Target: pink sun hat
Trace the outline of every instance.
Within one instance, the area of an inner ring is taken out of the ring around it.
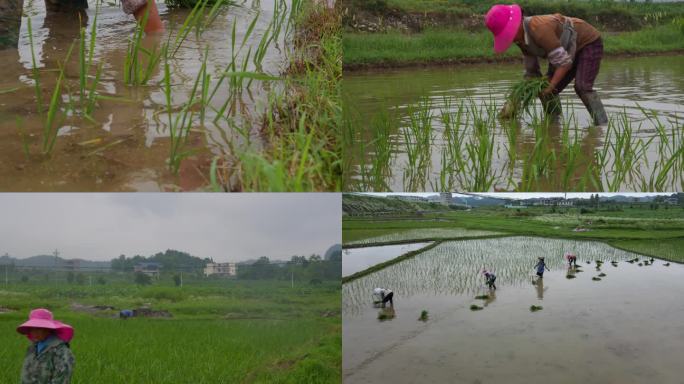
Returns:
[[[32,328],[42,328],[54,330],[57,337],[66,342],[68,342],[73,338],[74,332],[73,328],[69,325],[60,322],[53,319],[52,313],[46,309],[40,308],[31,311],[29,315],[29,320],[17,327],[17,332],[29,336],[29,330]]]
[[[519,29],[522,18],[522,9],[517,4],[509,5],[504,5],[499,4],[492,6],[485,17],[485,24],[494,36],[494,51],[497,53],[503,53],[510,47]]]

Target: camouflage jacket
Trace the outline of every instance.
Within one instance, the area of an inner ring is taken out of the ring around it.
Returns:
[[[48,344],[41,353],[37,353],[35,342],[29,347],[22,367],[21,380],[21,384],[69,384],[73,371],[74,357],[67,343],[55,337],[48,341]]]

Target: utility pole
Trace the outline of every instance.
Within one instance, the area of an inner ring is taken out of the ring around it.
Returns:
[[[183,285],[183,273],[184,272],[180,271],[180,285],[181,289]]]
[[[5,264],[5,285],[8,286],[8,265],[10,264]]]
[[[293,272],[292,270],[291,273],[291,287],[294,288]]]

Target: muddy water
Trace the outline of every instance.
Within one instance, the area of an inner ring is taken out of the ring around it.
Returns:
[[[345,73],[343,87],[347,108],[352,111],[356,124],[355,148],[359,148],[359,139],[368,143],[374,135],[368,123],[382,110],[394,115],[399,122],[390,133],[392,146],[391,175],[385,178],[388,188],[397,192],[417,188],[405,181],[406,158],[404,131],[408,123],[409,110],[418,108],[429,100],[434,132],[429,168],[421,170],[428,175],[419,187],[433,190],[442,168],[443,124],[440,120],[441,111],[454,111],[462,99],[473,99],[477,106],[496,103],[501,106],[511,85],[520,80],[524,68],[516,64],[485,64]],[[684,113],[684,56],[604,59],[595,87],[600,93],[609,116],[625,111],[632,123],[635,138],[649,139],[657,134],[652,124],[638,106],[657,112],[662,122],[670,132],[675,125],[681,126]],[[570,137],[578,136],[582,153],[589,157],[606,142],[606,128],[590,127],[589,114],[575,93],[572,84],[561,95],[563,107],[564,122],[571,122],[572,130]],[[502,128],[496,131],[494,139],[493,173],[499,174],[510,167],[508,155],[509,142]],[[359,185],[360,167],[364,164],[369,165],[376,149],[369,144],[363,155],[349,148],[347,152],[355,165],[348,175],[348,183],[364,190],[364,185]],[[522,127],[516,138],[516,151],[522,155],[530,152],[536,139],[534,131],[528,124],[531,119],[526,116],[521,122]],[[517,158],[512,176],[515,182],[521,178],[522,165]],[[656,159],[658,138],[650,146],[648,157],[651,163]],[[559,141],[563,131],[562,126],[550,129],[552,141]],[[514,189],[506,180],[501,180],[491,188],[506,190]],[[556,190],[556,185],[544,185],[545,190]],[[451,100],[452,105],[446,105],[445,98]],[[472,122],[465,128],[472,129]],[[537,111],[541,111],[537,102]]]
[[[684,303],[680,296],[684,288],[684,266],[673,263],[669,266],[656,259],[652,266],[640,266],[623,261],[636,255],[614,249],[601,243],[527,238],[511,238],[445,243],[423,254],[347,284],[343,285],[343,374],[345,383],[413,383],[417,382],[508,383],[551,382],[565,383],[646,382],[681,383],[680,356],[684,353],[683,332]],[[375,285],[394,289],[394,312],[372,307],[370,294]],[[474,296],[489,293],[477,271],[484,266],[496,270],[498,289],[486,300],[476,300]],[[571,250],[578,254],[581,272],[573,279],[566,278],[567,268],[560,255]],[[534,260],[544,254],[550,270],[538,284],[532,276]],[[394,316],[391,320],[378,321],[381,310]],[[430,312],[426,323],[417,320],[422,310]],[[606,260],[599,273],[593,260],[598,259]],[[529,310],[531,305],[543,306],[542,310],[534,313]],[[484,310],[470,311],[470,304],[482,306]],[[591,280],[601,272],[607,275],[600,281]],[[616,268],[610,264],[610,260],[618,261]]]
[[[35,190],[122,190],[145,191],[203,189],[208,183],[208,169],[212,154],[228,151],[231,146],[243,146],[248,141],[258,146],[257,123],[267,101],[269,90],[279,87],[276,83],[255,81],[240,93],[231,91],[224,80],[208,108],[205,125],[195,124],[186,149],[194,149],[194,154],[182,162],[178,176],[169,172],[167,164],[170,145],[165,95],[161,84],[164,76],[163,65],[156,67],[148,84],[144,86],[129,86],[124,83],[123,72],[128,40],[134,34],[135,20],[114,4],[102,3],[97,18],[97,36],[93,62],[104,63],[98,93],[120,100],[100,100],[93,114],[93,120],[58,115],[59,134],[54,151],[49,158],[39,155],[45,116],[38,116],[31,70],[32,64],[27,18],[31,17],[35,53],[44,89],[43,100],[49,100],[56,82],[56,70],[64,59],[70,45],[79,39],[78,15],[46,12],[43,0],[26,0],[18,49],[0,50],[0,90],[17,90],[0,94],[0,190],[30,191]],[[240,1],[223,9],[199,37],[193,29],[170,62],[173,106],[177,107],[187,101],[207,49],[207,71],[212,76],[211,91],[217,83],[218,74],[224,71],[231,61],[231,32],[233,23],[237,23],[236,46],[240,44],[251,21],[259,16],[252,35],[238,58],[239,63],[251,47],[253,53],[272,19],[274,1]],[[190,10],[168,9],[159,1],[160,14],[167,30],[163,35],[143,37],[142,47],[152,50],[168,40],[173,41]],[[288,48],[283,33],[276,43],[270,45],[263,62],[263,72],[278,76],[284,68]],[[65,64],[68,89],[62,92],[62,99],[78,98],[78,57],[77,44],[70,60]],[[90,7],[81,21],[88,33],[95,17],[96,3],[90,0]],[[222,120],[211,124],[217,112],[227,100],[231,100]],[[32,155],[26,157],[22,148],[26,141]],[[252,71],[256,68],[251,60],[247,70]],[[24,130],[27,140],[21,140],[20,130]]]
[[[342,275],[347,276],[366,269],[372,266],[397,257],[409,252],[423,248],[431,243],[413,243],[409,244],[393,245],[347,249],[343,250]]]

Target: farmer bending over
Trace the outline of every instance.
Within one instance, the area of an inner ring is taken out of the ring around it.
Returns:
[[[69,346],[69,342],[73,337],[74,332],[72,327],[55,320],[51,312],[46,309],[36,309],[30,312],[29,320],[17,327],[18,332],[27,336],[32,343],[29,347],[25,357],[21,373],[21,384],[66,384],[70,382],[73,370],[74,358]]]
[[[573,267],[572,266],[574,262],[574,266],[577,267],[577,256],[569,252],[565,254],[565,258],[566,258],[569,264],[569,267]]]
[[[496,286],[495,283],[496,277],[494,273],[489,271],[485,269],[484,271],[483,269],[483,275],[484,275],[486,279],[486,283],[490,290],[496,290]]]
[[[608,120],[602,103],[598,95],[593,89],[594,82],[598,73],[603,53],[603,45],[600,33],[592,26],[581,19],[564,16],[559,14],[523,17],[521,6],[515,4],[511,5],[495,5],[490,9],[485,18],[486,27],[494,34],[494,52],[503,53],[515,42],[524,54],[525,78],[541,76],[538,58],[547,58],[549,62],[547,74],[550,84],[539,96],[546,113],[558,116],[561,111],[559,94],[574,78],[575,82],[574,89],[587,109],[596,125],[606,124]]]
[[[389,302],[391,307],[393,307],[393,291],[383,288],[375,288],[373,294],[375,296],[380,298],[380,300],[377,300],[382,302],[382,307],[384,308],[386,303]]]
[[[544,257],[540,257],[538,258],[538,262],[535,266],[536,270],[537,270],[536,274],[541,278],[543,278],[544,270],[545,269],[550,271],[546,265],[544,259]]]

